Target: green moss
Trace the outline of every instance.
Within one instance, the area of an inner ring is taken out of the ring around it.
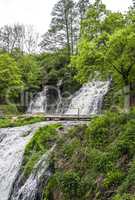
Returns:
[[[61,127],[61,125],[59,124],[52,124],[54,125],[49,125],[39,129],[35,134],[28,145],[27,145],[25,150],[23,162],[22,167],[23,174],[26,179],[30,174],[32,170],[35,165],[39,160],[44,153],[49,149],[51,148],[53,144],[57,141],[58,136],[57,133],[57,129]]]

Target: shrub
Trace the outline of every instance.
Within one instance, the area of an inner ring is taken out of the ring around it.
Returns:
[[[123,179],[124,175],[122,171],[115,169],[117,170],[110,171],[108,172],[103,182],[103,186],[107,189],[109,189],[110,186],[116,186],[120,184]]]

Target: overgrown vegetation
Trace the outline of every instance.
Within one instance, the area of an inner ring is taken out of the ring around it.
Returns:
[[[32,170],[36,163],[40,160],[42,155],[46,153],[46,151],[50,149],[55,142],[57,142],[58,134],[58,129],[62,126],[59,124],[52,124],[54,125],[49,125],[39,129],[35,134],[28,145],[26,146],[24,156],[23,162],[21,168],[24,177],[26,180],[29,176]]]
[[[90,121],[88,125],[77,125],[64,132],[64,134],[57,134],[61,127],[61,125],[57,124],[47,126],[38,130],[28,145],[25,150],[24,159],[22,167],[23,173],[26,180],[35,165],[44,153],[56,143],[55,149],[52,155],[51,164],[53,167],[53,174],[49,180],[49,181],[43,192],[43,200],[85,200],[89,199],[102,200],[135,200],[135,194],[134,190],[135,186],[135,169],[134,171],[135,163],[135,133],[134,135],[135,127],[135,110],[133,110],[129,113],[117,113],[109,112]]]

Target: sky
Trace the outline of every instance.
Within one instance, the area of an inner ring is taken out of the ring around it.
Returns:
[[[46,32],[49,26],[51,18],[51,12],[54,5],[58,0],[0,0],[0,27],[6,24],[22,23],[26,25],[26,24],[30,25],[34,25],[36,31],[42,34]],[[131,4],[132,6],[132,0],[102,0],[107,6],[107,8],[112,10],[115,11],[126,11]]]

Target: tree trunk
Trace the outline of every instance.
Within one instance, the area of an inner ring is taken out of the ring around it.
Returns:
[[[131,107],[135,106],[135,83],[131,83],[130,86],[130,107]]]
[[[68,18],[67,10],[65,8],[65,18],[66,32],[66,38],[67,42],[66,40],[67,44],[68,54],[70,58],[70,44],[69,31]]]
[[[127,84],[129,85],[124,86],[124,108],[125,112],[128,112],[130,109],[130,84]]]

